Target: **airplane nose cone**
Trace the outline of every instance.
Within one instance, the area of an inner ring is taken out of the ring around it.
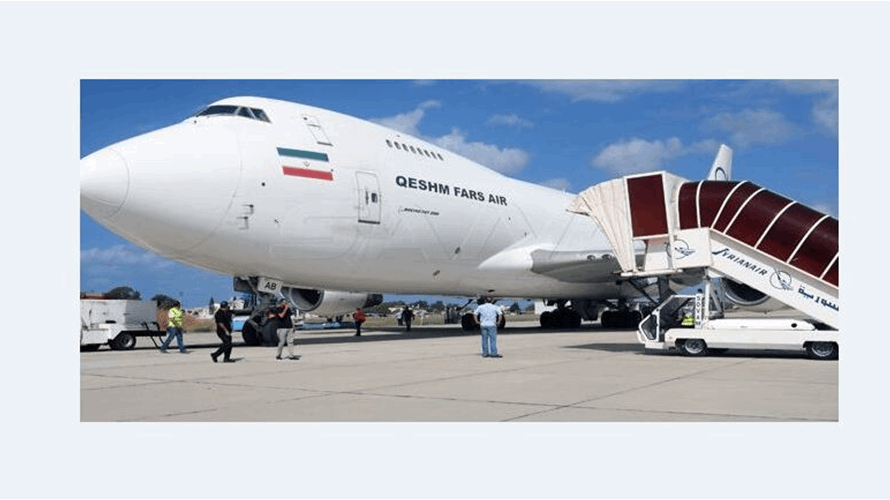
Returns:
[[[129,171],[127,163],[123,156],[111,148],[106,148],[87,156],[81,160],[80,182],[81,192],[81,208],[91,216],[98,219],[108,218],[117,213],[126,199],[129,187]]]

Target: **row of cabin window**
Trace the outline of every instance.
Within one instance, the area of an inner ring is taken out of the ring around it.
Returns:
[[[419,147],[415,149],[415,147],[406,145],[403,143],[394,142],[387,139],[386,142],[391,149],[395,144],[395,148],[400,150],[409,151],[409,147],[411,152],[417,154],[425,155],[429,157],[434,159],[438,158],[440,160],[445,161],[441,154],[434,152],[430,152]]]

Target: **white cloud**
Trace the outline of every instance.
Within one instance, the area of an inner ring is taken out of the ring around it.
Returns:
[[[730,133],[730,142],[737,147],[746,147],[750,145],[761,143],[769,143],[773,144],[785,142],[793,137],[798,131],[796,126],[787,120],[782,113],[766,109],[747,109],[737,113],[721,113],[705,122],[704,127],[707,130]]]
[[[712,151],[716,151],[718,144],[715,140],[700,141],[685,147],[679,138],[674,137],[666,140],[647,141],[642,139],[635,139],[610,145],[603,149],[591,162],[594,167],[605,169],[613,174],[622,175],[651,171],[661,169],[664,163],[690,154]]]
[[[153,253],[135,249],[126,245],[118,245],[105,249],[94,248],[81,251],[81,262],[87,264],[120,265],[136,265],[151,266],[155,268],[161,268],[170,266],[174,263]]]
[[[437,145],[473,160],[491,169],[505,174],[516,173],[526,166],[530,160],[530,155],[521,149],[513,148],[500,148],[496,146],[479,142],[467,142],[465,134],[455,127],[450,134],[430,141]]]
[[[81,251],[81,289],[85,291],[97,292],[106,291],[117,286],[129,286],[138,289],[135,283],[143,281],[146,277],[150,277],[154,282],[175,270],[176,263],[151,252],[145,251],[129,245],[121,244],[106,248],[93,248]]]
[[[838,138],[838,96],[836,92],[820,100],[814,106],[812,112],[813,120],[820,129],[828,135],[834,138]]]
[[[486,122],[490,125],[503,125],[508,127],[521,128],[533,128],[533,123],[529,120],[522,118],[515,114],[510,115],[494,115]]]
[[[779,87],[789,92],[801,94],[821,96],[813,106],[811,113],[813,121],[821,131],[834,138],[838,137],[838,80],[784,80],[776,83]]]
[[[603,102],[618,102],[634,94],[671,92],[678,91],[684,88],[686,83],[682,81],[672,80],[601,80],[597,81],[577,80],[546,80],[528,82],[544,91],[563,94],[568,96],[574,101],[582,101],[589,100]]]
[[[567,191],[571,184],[569,180],[565,178],[555,178],[542,182],[541,185],[555,189],[563,191]]]
[[[418,126],[425,114],[426,110],[441,107],[439,101],[430,100],[419,105],[418,108],[410,112],[397,115],[393,117],[373,119],[370,120],[381,125],[412,136],[422,137],[418,130]]]
[[[495,145],[467,141],[466,134],[455,128],[447,135],[437,138],[425,137],[419,131],[419,125],[428,109],[436,108],[442,105],[437,101],[426,101],[413,111],[397,115],[393,117],[372,119],[371,121],[409,135],[419,138],[477,162],[493,170],[503,173],[516,173],[526,166],[530,160],[530,155],[521,149],[513,148],[500,148]]]

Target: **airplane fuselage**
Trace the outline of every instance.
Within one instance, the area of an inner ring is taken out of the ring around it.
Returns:
[[[439,147],[373,123],[323,109],[265,98],[235,97],[214,103],[218,111],[192,117],[180,123],[112,145],[81,160],[82,208],[102,224],[128,239],[172,259],[233,276],[262,276],[300,287],[407,294],[566,298],[610,298],[634,294],[627,285],[616,285],[611,245],[591,218],[566,211],[574,195],[507,177]],[[557,277],[539,270],[552,256],[585,253],[604,262],[593,277],[589,272],[581,279]]]

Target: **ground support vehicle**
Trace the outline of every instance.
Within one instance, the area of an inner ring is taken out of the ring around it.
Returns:
[[[94,351],[107,344],[112,350],[126,350],[135,348],[137,337],[149,337],[156,346],[166,334],[157,320],[157,306],[154,301],[103,299],[81,299],[81,351]]]
[[[688,356],[704,356],[711,352],[721,352],[727,349],[775,349],[804,351],[813,359],[838,359],[838,331],[812,320],[791,318],[724,318],[721,310],[711,313],[711,302],[703,292],[692,295],[673,295],[663,302],[641,322],[637,333],[638,339],[647,349],[666,350],[675,349]],[[683,326],[683,317],[694,317],[694,325]]]
[[[838,220],[748,182],[707,180],[693,182],[662,172],[628,176],[599,184],[580,193],[570,210],[586,214],[598,221],[615,249],[615,258],[621,266],[621,279],[658,279],[660,305],[638,325],[638,338],[647,348],[670,349],[677,348],[687,355],[704,355],[709,349],[740,348],[784,348],[805,349],[812,358],[825,359],[837,358],[840,317]],[[723,299],[749,311],[779,311],[792,309],[807,319],[740,318],[731,320],[723,318]],[[675,296],[670,282],[690,286],[700,275],[707,289],[694,295]],[[713,293],[712,278],[722,279],[723,293]],[[695,316],[682,322],[690,306]]]

